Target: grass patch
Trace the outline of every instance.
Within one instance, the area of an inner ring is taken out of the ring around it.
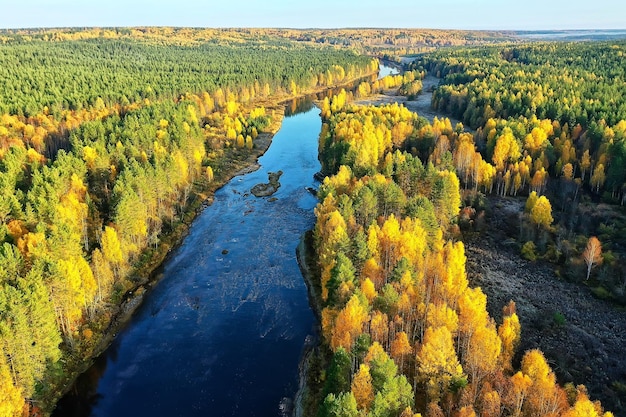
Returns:
[[[612,300],[613,297],[611,293],[605,288],[601,286],[597,286],[592,288],[591,289],[592,294],[597,298],[603,300]]]
[[[566,319],[562,312],[555,312],[553,315],[553,321],[556,326],[560,327],[566,324]]]

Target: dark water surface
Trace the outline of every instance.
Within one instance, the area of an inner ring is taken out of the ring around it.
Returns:
[[[314,315],[309,307],[306,288],[295,258],[295,252],[300,236],[314,225],[313,209],[317,200],[304,188],[313,185],[313,174],[320,169],[317,157],[318,136],[321,126],[318,108],[309,107],[307,111],[285,118],[268,151],[260,160],[261,168],[255,172],[234,178],[215,194],[215,201],[201,213],[191,226],[189,235],[163,266],[163,280],[150,291],[130,322],[91,369],[80,377],[72,391],[58,405],[55,416],[280,416],[282,406],[296,393],[298,386],[298,365],[307,336],[313,333]],[[268,171],[283,171],[275,202],[248,194],[255,184],[267,182]]]

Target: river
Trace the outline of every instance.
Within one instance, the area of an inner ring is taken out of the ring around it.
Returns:
[[[298,366],[307,337],[313,333],[314,317],[308,303],[307,292],[295,256],[296,247],[302,234],[314,225],[313,209],[318,200],[304,188],[313,185],[313,175],[321,168],[317,158],[318,136],[322,125],[318,108],[308,106],[308,110],[286,118],[267,152],[259,159],[260,169],[246,175],[235,177],[215,194],[214,202],[199,215],[190,228],[190,233],[163,266],[163,278],[147,296],[126,327],[92,367],[78,379],[72,391],[61,400],[54,415],[61,416],[280,416],[282,408],[287,408],[298,387]],[[268,171],[283,171],[275,201],[250,195],[250,190],[255,184],[268,182]]]
[[[283,123],[267,151],[259,160],[260,168],[252,173],[235,177],[216,193],[213,202],[192,223],[189,234],[161,268],[161,278],[111,345],[75,383],[68,394],[60,400],[53,415],[58,417],[117,416],[282,416],[290,413],[299,382],[298,366],[306,344],[314,340],[315,318],[308,302],[307,290],[295,257],[296,248],[302,234],[313,227],[315,220],[313,212],[317,200],[305,187],[315,187],[313,175],[320,170],[318,155],[318,138],[321,127],[320,111],[307,99],[289,103]],[[271,197],[257,198],[249,192],[254,185],[268,182],[268,172],[283,171],[278,191]],[[397,73],[397,69],[381,66],[381,74]]]

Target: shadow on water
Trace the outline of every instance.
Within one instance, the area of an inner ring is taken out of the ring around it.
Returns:
[[[91,410],[96,407],[99,401],[103,396],[97,392],[99,379],[105,374],[108,360],[115,362],[117,358],[117,350],[118,342],[114,341],[103,355],[98,356],[93,363],[78,379],[73,385],[70,390],[58,404],[53,416],[76,417],[88,416],[91,415]]]
[[[315,107],[314,101],[312,96],[307,96],[305,97],[298,98],[290,100],[286,103],[285,112],[285,117],[291,117],[309,111]]]

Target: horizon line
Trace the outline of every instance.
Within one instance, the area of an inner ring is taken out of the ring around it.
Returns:
[[[122,26],[101,26],[103,25],[91,26],[86,25],[84,26],[50,26],[28,27],[8,27],[0,28],[1,31],[38,30],[99,29],[122,29],[145,28],[163,28],[186,29],[243,30],[296,30],[300,31],[313,30],[358,30],[362,29],[377,30],[427,30],[446,31],[469,32],[529,33],[538,32],[581,32],[604,31],[613,32],[626,31],[626,27],[622,28],[578,28],[574,29],[570,28],[534,29],[465,29],[422,27],[394,27],[360,26],[332,27],[282,27],[278,26],[258,27],[251,26],[247,27],[229,26],[187,26],[165,25],[144,25]]]

